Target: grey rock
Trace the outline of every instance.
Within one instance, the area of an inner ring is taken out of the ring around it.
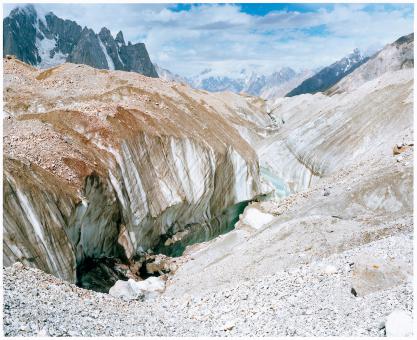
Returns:
[[[28,5],[24,9],[18,8],[12,10],[9,16],[3,19],[3,58],[7,55],[15,55],[18,59],[30,64],[35,65],[39,63],[40,59],[35,42],[37,33],[34,26],[37,20],[36,11],[32,5]]]
[[[119,48],[117,42],[123,41],[121,43],[123,46],[124,44],[123,36],[116,42],[111,33],[106,27],[103,27],[100,31],[98,35],[99,38],[102,42],[105,47],[108,54],[112,60],[115,69],[118,70],[127,70],[125,66],[122,62],[119,53]],[[120,32],[119,31],[118,35],[122,33]]]
[[[103,69],[108,69],[109,67],[107,63],[106,58],[100,46],[99,41],[94,31],[85,27],[82,32],[79,40],[77,44],[69,56],[67,61],[74,63],[81,64],[85,64],[96,68]]]
[[[74,21],[61,19],[51,12],[42,17],[37,12],[33,4],[13,9],[9,16],[3,19],[3,58],[7,55],[14,55],[19,59],[29,64],[43,68],[49,68],[64,62],[70,62],[78,64],[85,64],[100,69],[112,69],[137,72],[150,77],[159,77],[143,43],[131,44],[126,45],[121,30],[117,35],[115,40],[108,29],[103,27],[98,35],[88,27],[83,28]]]
[[[124,64],[124,69],[134,71],[157,79],[158,75],[150,59],[144,43],[138,43],[133,45],[131,44],[127,46],[122,44],[119,54]]]

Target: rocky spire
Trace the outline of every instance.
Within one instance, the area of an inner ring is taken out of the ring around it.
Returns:
[[[103,27],[98,34],[86,27],[83,28],[74,21],[61,19],[51,12],[46,13],[37,11],[36,6],[29,5],[18,7],[12,10],[9,16],[3,19],[3,57],[7,55],[15,55],[18,59],[30,64],[43,68],[52,67],[65,62],[84,64],[101,69],[120,70],[137,72],[150,77],[158,77],[147,52],[144,44],[131,44],[127,47],[121,30],[117,35],[115,40],[108,28]]]
[[[115,41],[117,43],[120,45],[125,45],[125,42],[122,31],[119,31],[116,36]]]

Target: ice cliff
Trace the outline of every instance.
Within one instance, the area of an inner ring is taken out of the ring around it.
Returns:
[[[4,264],[9,265],[17,261],[36,267],[72,282],[76,281],[76,268],[87,259],[105,257],[130,258],[156,245],[164,234],[172,235],[189,227],[223,228],[235,218],[226,212],[235,205],[252,200],[263,193],[260,177],[257,154],[237,130],[246,131],[246,139],[257,138],[256,128],[271,124],[270,118],[254,99],[229,94],[225,97],[212,95],[177,84],[126,72],[99,70],[83,65],[66,64],[44,71],[40,71],[13,58],[5,58],[4,63]]]

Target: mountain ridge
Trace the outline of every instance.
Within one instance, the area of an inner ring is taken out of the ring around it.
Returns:
[[[326,91],[325,94],[330,95],[337,93],[349,91],[360,86],[366,82],[374,79],[386,72],[391,71],[396,71],[405,68],[412,68],[414,65],[414,55],[413,51],[414,47],[414,33],[409,34],[401,37],[392,43],[386,45],[380,50],[371,56],[367,62],[362,64],[351,73],[342,79]]]
[[[286,94],[287,97],[308,93],[313,93],[322,92],[328,89],[344,77],[355,70],[359,66],[366,62],[369,58],[362,55],[359,49],[354,49],[354,51],[348,55],[321,70],[316,74],[305,80],[298,86]]]
[[[236,76],[223,76],[215,74],[212,69],[206,69],[194,76],[184,77],[174,73],[167,69],[163,68],[156,64],[154,64],[159,76],[163,79],[187,84],[195,88],[205,90],[211,92],[219,92],[230,91],[236,93],[243,93],[255,96],[259,96],[264,99],[270,99],[276,96],[284,96],[287,92],[301,83],[307,77],[312,75],[315,71],[307,70],[302,70],[298,72],[289,67],[283,67],[279,70],[268,75],[252,72],[248,72],[244,69]]]
[[[117,35],[115,40],[107,28],[103,27],[98,34],[86,27],[82,27],[74,21],[61,19],[51,12],[39,14],[33,5],[29,4],[23,7],[16,7],[3,21],[3,58],[7,55],[15,55],[18,59],[31,65],[46,68],[56,66],[65,62],[88,65],[100,69],[132,71],[157,79],[158,75],[151,61],[145,45],[141,43],[132,44],[128,42],[126,46],[121,30]]]

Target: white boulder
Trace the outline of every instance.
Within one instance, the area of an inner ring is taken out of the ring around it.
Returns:
[[[391,337],[405,337],[412,336],[413,332],[413,321],[411,316],[406,312],[402,310],[394,310],[387,318],[385,325],[386,331],[386,336]]]
[[[161,294],[165,289],[165,282],[159,277],[150,277],[143,281],[136,281],[130,278],[128,281],[118,280],[113,287],[110,287],[109,294],[115,297],[129,299],[149,299],[154,298]]]
[[[329,275],[337,273],[337,267],[336,267],[333,265],[327,265],[324,269],[323,271],[324,273]]]
[[[250,206],[245,209],[241,222],[255,229],[259,229],[270,222],[274,219],[274,215],[267,213],[265,213],[256,208],[252,206]]]

